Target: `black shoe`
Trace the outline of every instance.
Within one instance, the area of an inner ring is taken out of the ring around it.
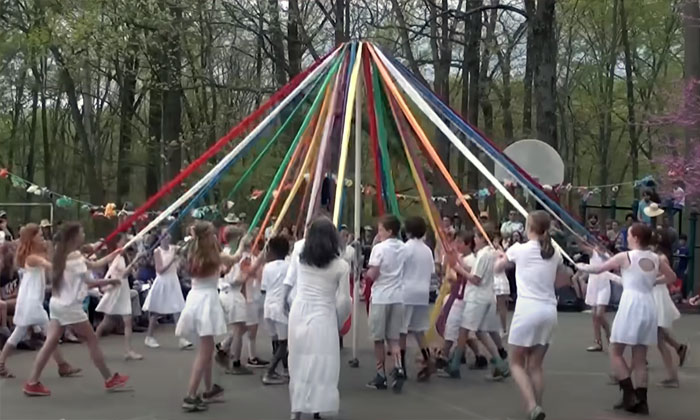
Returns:
[[[391,375],[392,377],[392,381],[391,386],[394,393],[400,393],[406,378],[405,373],[402,369],[398,368],[394,368]]]
[[[631,411],[639,402],[630,377],[619,381],[619,386],[623,393],[621,401],[616,404],[613,408],[617,410],[623,409],[627,411]]]
[[[250,359],[250,357],[247,361],[247,367],[254,368],[263,368],[269,365],[270,362],[254,357],[256,358]]]
[[[197,412],[204,411],[208,410],[208,406],[205,404],[199,396],[193,398],[189,397],[185,397],[183,400],[182,409],[188,412]]]
[[[476,356],[475,362],[469,368],[469,369],[474,370],[484,370],[488,368],[488,360],[483,356]]]
[[[220,400],[224,393],[224,389],[217,384],[213,384],[212,389],[208,391],[205,391],[202,395],[202,401],[207,404],[214,402],[221,401]]]
[[[680,346],[677,352],[677,353],[679,357],[679,367],[683,367],[684,364],[687,356],[688,346],[684,344]]]
[[[383,376],[378,373],[377,373],[374,379],[365,385],[369,388],[371,388],[379,390],[386,390],[387,388],[387,384],[386,377]]]
[[[635,388],[635,394],[637,398],[638,402],[630,411],[637,414],[648,415],[649,413],[649,409],[647,399],[647,388]]]
[[[508,354],[504,347],[497,350],[501,359],[505,360],[508,358]]]

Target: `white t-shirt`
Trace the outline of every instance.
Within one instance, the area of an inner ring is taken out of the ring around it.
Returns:
[[[285,308],[284,301],[285,295],[283,283],[288,271],[289,263],[284,260],[277,260],[266,263],[263,268],[261,289],[265,291],[264,310],[264,318],[279,322],[286,323],[288,322],[287,316],[284,309]]]
[[[462,264],[465,268],[467,267],[471,270],[475,267],[476,259],[475,253],[471,253],[467,255],[462,257]],[[465,285],[463,297],[466,297],[467,293],[469,290]]]
[[[379,267],[379,274],[372,284],[371,293],[371,303],[384,304],[403,303],[402,285],[403,281],[403,261],[404,243],[395,238],[390,238],[375,245],[371,252],[369,262],[369,267]]]
[[[404,244],[403,287],[403,303],[410,305],[429,305],[429,293],[432,274],[436,271],[431,250],[421,239],[410,239]]]
[[[524,227],[522,223],[517,221],[513,222],[514,221],[507,221],[502,224],[501,229],[501,234],[503,238],[510,238],[513,232],[517,231],[522,233],[524,231]]]
[[[493,284],[494,282],[494,266],[496,254],[493,248],[489,246],[486,246],[477,251],[472,267],[471,274],[479,277],[482,281],[478,285],[468,282],[465,291],[465,300],[472,302],[483,304],[491,303],[495,301],[495,296]]]
[[[67,306],[74,305],[81,305],[87,294],[87,286],[85,281],[92,279],[83,257],[72,258],[68,257],[63,274],[63,280],[61,286],[58,291],[53,291],[51,299],[59,304]]]
[[[556,305],[555,284],[557,270],[563,261],[561,255],[557,249],[552,257],[546,260],[541,257],[539,241],[531,240],[525,243],[513,244],[506,252],[507,259],[516,265],[516,271],[515,275],[516,279],[517,293],[518,297],[538,300]]]
[[[293,289],[290,291],[289,298],[290,302],[293,300],[296,293],[296,288],[297,278],[299,267],[299,258],[302,251],[304,247],[305,242],[304,238],[294,243],[293,248],[290,259],[288,270],[285,278],[283,284],[290,286]]]

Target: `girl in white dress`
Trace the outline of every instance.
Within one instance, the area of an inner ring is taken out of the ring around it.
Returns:
[[[339,396],[338,385],[340,369],[340,352],[338,335],[339,327],[339,319],[345,320],[350,306],[349,285],[349,265],[341,258],[338,232],[330,220],[323,217],[314,221],[309,228],[301,254],[290,263],[297,265],[296,293],[289,315],[289,359],[290,381],[289,388],[291,404],[292,418],[299,419],[302,413],[314,413],[316,418],[320,418],[319,413],[334,414],[339,411]],[[287,283],[285,278],[285,294],[290,292],[292,285]]]
[[[162,229],[159,247],[155,249],[153,254],[156,273],[156,277],[144,302],[142,309],[149,312],[149,323],[144,345],[150,348],[157,348],[161,346],[154,336],[154,331],[158,323],[158,318],[163,315],[174,315],[176,322],[185,305],[180,283],[177,272],[179,261],[176,247],[171,244],[171,238],[167,229]],[[181,338],[178,345],[182,349],[188,349],[193,346],[188,340]]]
[[[610,355],[612,368],[623,394],[622,401],[614,407],[641,414],[648,414],[647,391],[648,376],[647,357],[648,346],[656,344],[658,323],[656,306],[654,301],[653,290],[656,284],[672,283],[675,279],[675,274],[668,264],[660,260],[657,254],[649,249],[652,238],[652,230],[647,224],[636,223],[628,229],[628,244],[630,251],[617,254],[603,264],[595,266],[583,264],[576,265],[581,270],[596,274],[612,270],[621,270],[623,291],[615,318],[612,325]],[[627,346],[632,346],[632,366],[629,367],[623,356]],[[631,375],[634,374],[634,385]]]
[[[610,298],[611,288],[609,273],[603,273],[599,274],[589,274],[587,286],[586,290],[585,303],[592,308],[592,319],[595,344],[585,349],[590,352],[603,352],[603,347],[602,342],[601,329],[605,332],[608,343],[610,336],[610,326],[605,315]],[[582,244],[581,247],[590,254],[590,265],[598,265],[604,263],[609,256],[601,246],[595,247],[588,247]]]
[[[212,382],[212,371],[215,346],[215,337],[226,333],[226,325],[224,313],[219,300],[217,289],[220,266],[236,263],[237,258],[221,253],[214,226],[209,222],[199,221],[193,226],[191,243],[187,260],[189,272],[192,276],[192,288],[188,294],[185,305],[176,327],[175,335],[192,341],[197,340],[199,344],[192,368],[187,394],[183,401],[182,408],[189,412],[207,410],[207,403],[221,398],[224,391],[222,387]],[[204,380],[205,390],[200,396],[197,391]]]
[[[679,344],[673,337],[672,332],[672,326],[673,322],[680,318],[680,313],[670,296],[669,290],[667,284],[657,284],[653,290],[653,295],[657,310],[658,338],[657,346],[659,350],[667,372],[667,378],[661,381],[659,385],[670,388],[679,388],[678,367],[672,356],[669,345],[678,353],[680,361],[683,361],[688,346]],[[658,230],[655,233],[655,247],[661,261],[671,266],[670,262],[673,256],[672,251],[673,238],[667,230]]]
[[[496,307],[501,325],[501,337],[507,336],[507,323],[508,301],[511,292],[509,282],[505,272],[499,272],[494,274],[494,292],[496,296]],[[499,241],[497,242],[495,236],[493,242],[495,251],[502,251],[504,250]]]
[[[142,360],[143,356],[135,352],[131,346],[132,328],[132,312],[130,290],[128,279],[129,272],[124,255],[117,255],[110,265],[104,278],[120,280],[120,284],[116,286],[106,288],[105,292],[95,310],[104,314],[103,318],[96,330],[96,335],[99,339],[111,325],[110,317],[114,316],[118,316],[122,318],[124,326],[125,354],[125,360]],[[118,234],[116,241],[116,248],[121,249],[126,243],[126,237],[122,234]]]
[[[82,227],[79,223],[66,223],[59,235],[52,262],[52,294],[49,305],[50,319],[47,336],[43,346],[37,355],[29,378],[22,389],[27,396],[49,396],[52,392],[39,382],[40,376],[49,358],[55,351],[66,327],[70,326],[75,333],[82,338],[88,347],[92,361],[100,372],[104,380],[104,387],[108,392],[124,387],[128,380],[128,376],[112,373],[106,365],[96,336],[88,319],[87,313],[83,309],[83,301],[87,294],[87,287],[119,286],[122,281],[118,279],[106,280],[94,280],[87,270],[108,264],[122,251],[119,249],[98,261],[92,262],[84,258],[79,251],[85,237]]]
[[[546,212],[537,210],[529,214],[526,227],[528,242],[512,244],[505,253],[501,253],[495,265],[495,272],[502,272],[508,264],[514,264],[517,290],[517,299],[509,334],[509,344],[511,345],[510,364],[511,373],[526,404],[530,420],[542,420],[546,417],[542,407],[544,386],[543,377],[543,361],[552,339],[553,332],[557,324],[557,303],[555,292],[558,271],[563,264],[561,255],[554,248],[549,235],[550,217]]]
[[[46,278],[45,271],[51,268],[51,264],[46,258],[46,246],[39,226],[32,223],[23,227],[20,232],[19,245],[16,256],[16,263],[18,267],[24,267],[24,273],[20,281],[19,290],[13,320],[15,328],[6,343],[0,355],[0,377],[10,378],[14,377],[5,366],[8,358],[32,326],[40,326],[45,333],[49,318],[43,306],[45,295]],[[56,348],[53,356],[58,365],[58,372],[60,377],[69,377],[80,373],[81,369],[72,367],[63,357],[60,349]]]

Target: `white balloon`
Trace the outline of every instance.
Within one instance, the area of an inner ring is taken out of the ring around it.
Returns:
[[[545,142],[534,139],[526,139],[515,142],[508,147],[502,152],[525,171],[541,185],[560,185],[564,180],[564,163],[557,151]],[[495,174],[496,178],[502,181],[515,181],[515,178],[505,169],[498,163],[495,166]]]

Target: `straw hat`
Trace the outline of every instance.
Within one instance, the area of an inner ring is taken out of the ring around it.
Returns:
[[[657,217],[665,213],[663,209],[659,207],[658,203],[653,202],[647,206],[643,211],[645,215],[651,218]]]
[[[225,222],[231,224],[236,224],[240,222],[240,218],[234,213],[230,213],[224,217],[224,219]]]
[[[39,226],[42,228],[52,227],[50,226],[52,226],[51,222],[47,219],[42,219]]]

